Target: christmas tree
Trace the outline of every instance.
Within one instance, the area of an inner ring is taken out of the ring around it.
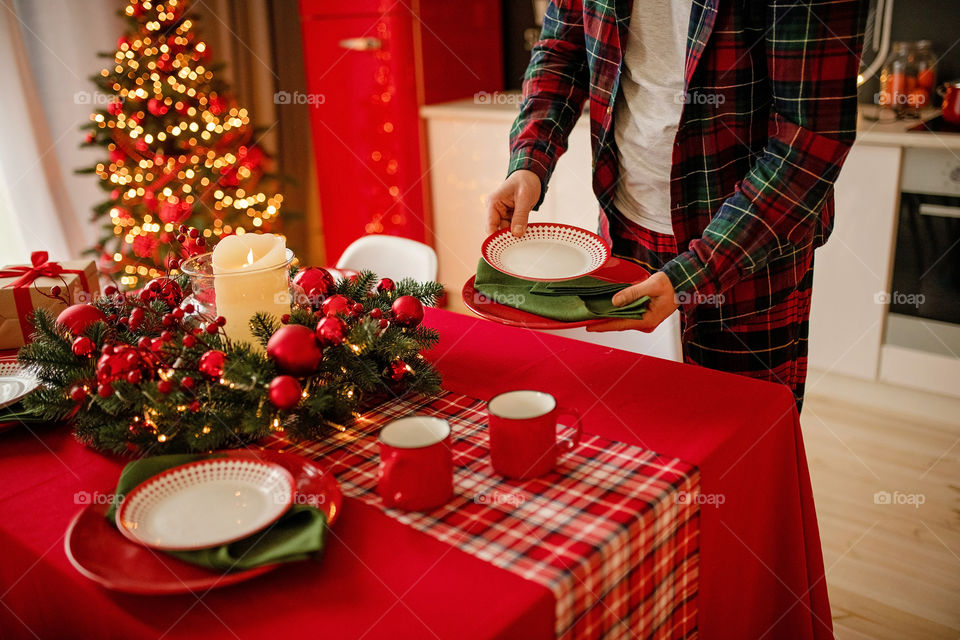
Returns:
[[[96,173],[109,198],[94,208],[94,220],[103,222],[103,234],[96,247],[102,271],[118,274],[121,285],[132,288],[180,264],[179,246],[172,242],[181,224],[202,228],[203,239],[248,231],[269,231],[277,217],[283,197],[276,192],[277,180],[267,172],[269,159],[254,139],[254,130],[247,110],[237,106],[228,89],[208,65],[209,49],[194,31],[196,21],[187,14],[187,0],[129,0],[122,12],[129,22],[128,33],[121,37],[110,65],[93,78],[101,92],[110,96],[106,108],[93,112],[84,145],[104,147],[109,158],[82,172]]]

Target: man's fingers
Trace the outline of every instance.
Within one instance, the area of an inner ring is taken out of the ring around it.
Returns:
[[[487,233],[491,234],[498,230],[498,228],[502,228],[502,220],[503,220],[501,212],[502,205],[496,198],[496,196],[491,196],[487,202]]]
[[[630,303],[647,294],[648,296],[646,282],[642,280],[642,282],[632,285],[615,294],[612,299],[613,305],[620,307]]]
[[[539,197],[539,194],[533,194],[530,189],[521,185],[518,189],[515,200],[515,204],[512,219],[512,233],[516,236],[522,235],[526,228],[530,212]]]

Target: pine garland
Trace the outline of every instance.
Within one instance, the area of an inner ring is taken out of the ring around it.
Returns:
[[[42,385],[24,400],[25,409],[38,418],[50,421],[72,420],[77,438],[96,449],[142,455],[200,451],[242,446],[281,429],[292,439],[322,438],[375,402],[408,393],[432,394],[440,389],[440,375],[420,354],[438,343],[439,333],[429,327],[405,327],[393,321],[384,329],[370,312],[390,319],[391,305],[400,296],[411,295],[430,307],[443,290],[441,284],[401,280],[392,291],[375,291],[376,275],[365,271],[355,278],[338,281],[336,292],[362,304],[363,313],[344,317],[348,331],[342,344],[325,346],[319,367],[312,374],[298,378],[303,394],[298,404],[290,410],[279,410],[270,400],[269,383],[283,371],[264,351],[243,343],[232,344],[214,320],[179,312],[180,300],[114,291],[94,303],[107,319],[93,323],[76,335],[41,308],[33,315],[34,340],[19,351],[19,360],[36,374]],[[251,330],[263,348],[284,323],[278,318],[258,313],[251,321]],[[137,373],[103,382],[109,359],[125,357],[137,362]],[[320,314],[310,308],[295,308],[284,322],[314,329]],[[206,374],[200,359],[210,351],[222,351],[225,357],[221,375]],[[89,355],[77,355],[73,344],[84,336],[93,342]],[[138,322],[129,322],[137,308],[144,311]]]

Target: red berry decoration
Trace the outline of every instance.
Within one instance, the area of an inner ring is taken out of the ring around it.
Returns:
[[[323,301],[321,308],[322,313],[327,316],[336,316],[341,315],[352,316],[353,302],[345,296],[337,294],[330,297]]]
[[[103,398],[109,398],[113,393],[113,389],[110,383],[99,384],[97,391],[98,395]]]
[[[75,338],[72,344],[72,350],[75,355],[81,357],[89,357],[93,353],[95,345],[89,337],[83,336]]]
[[[168,112],[169,108],[163,101],[155,98],[152,98],[148,101],[147,108],[150,113],[155,116],[162,116]]]
[[[84,400],[87,396],[87,390],[80,385],[75,385],[70,388],[69,392],[69,396],[73,401],[78,403]]]
[[[70,306],[63,310],[58,316],[56,321],[58,325],[62,325],[74,335],[77,336],[85,332],[88,327],[95,322],[105,320],[105,315],[97,308],[90,304],[82,303]]]
[[[160,300],[166,303],[169,307],[173,308],[177,307],[182,301],[184,297],[182,289],[177,282],[169,278],[161,277],[152,280],[140,291],[140,300],[145,303],[155,300]]]
[[[381,278],[376,285],[376,290],[378,293],[393,292],[395,289],[395,284],[393,280],[389,278]]]
[[[222,376],[224,369],[224,365],[226,361],[226,354],[218,350],[209,350],[204,353],[199,360],[198,369],[204,374],[213,378],[218,378]]]
[[[173,383],[169,380],[162,380],[157,383],[157,388],[159,392],[165,394],[169,394],[173,389]]]
[[[395,322],[404,327],[411,328],[419,325],[424,316],[424,308],[422,303],[416,297],[407,295],[397,298],[391,306]]]
[[[346,335],[347,327],[343,320],[338,317],[331,316],[322,318],[318,323],[316,327],[316,336],[322,346],[336,346],[342,344]]]
[[[268,392],[270,400],[278,409],[287,410],[294,408],[299,402],[301,398],[302,390],[300,383],[294,377],[287,375],[281,375],[274,378],[269,385]]]
[[[276,331],[268,342],[266,351],[269,358],[273,360],[282,371],[289,374],[298,376],[313,373],[320,364],[322,357],[322,351],[316,339],[315,333],[308,328],[301,325],[285,325]]]
[[[194,387],[195,382],[192,377],[187,376],[181,380],[181,385],[186,389],[190,389]]]
[[[192,335],[186,335],[183,339],[183,343],[185,347],[190,348],[194,347],[197,343],[197,339]]]
[[[301,287],[309,298],[312,304],[316,309],[320,304],[321,300],[332,293],[335,287],[335,283],[331,274],[325,269],[318,267],[308,267],[299,271],[293,278],[293,283]]]
[[[379,307],[375,307],[369,311],[368,315],[372,318],[378,320],[382,318],[382,311]]]

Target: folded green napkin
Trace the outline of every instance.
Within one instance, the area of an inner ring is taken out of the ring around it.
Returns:
[[[187,562],[216,570],[244,570],[263,565],[304,560],[313,557],[323,549],[327,530],[326,516],[319,509],[308,505],[294,505],[271,527],[232,543],[210,548],[190,551],[171,551],[167,553]],[[176,454],[149,457],[134,461],[126,465],[122,472],[115,491],[117,498],[106,514],[108,521],[114,523],[116,506],[129,491],[151,477],[173,467],[208,458],[222,457],[217,454]]]
[[[645,296],[623,307],[615,307],[611,302],[612,295],[630,285],[622,283],[610,283],[587,276],[560,282],[536,282],[514,277],[498,271],[481,259],[478,265],[474,288],[494,302],[558,321],[575,322],[601,317],[635,319],[641,319],[646,311],[649,298]]]

